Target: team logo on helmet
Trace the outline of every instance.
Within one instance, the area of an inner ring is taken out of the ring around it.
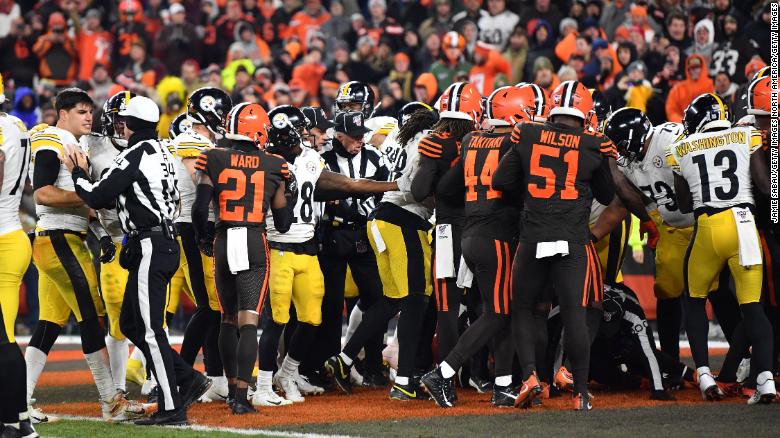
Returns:
[[[277,128],[281,129],[289,125],[289,119],[286,114],[282,113],[278,113],[274,115],[272,122],[273,126]]]
[[[360,126],[362,126],[362,115],[357,115],[353,116],[353,124],[354,124],[359,127]]]
[[[199,105],[202,111],[214,111],[216,102],[214,98],[208,95],[203,97],[200,101]]]

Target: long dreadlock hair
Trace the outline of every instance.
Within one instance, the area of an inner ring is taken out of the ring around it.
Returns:
[[[467,134],[471,132],[475,129],[473,121],[461,119],[451,119],[441,119],[433,126],[432,131],[436,133],[447,133],[456,140],[461,141],[465,136]]]
[[[396,139],[401,147],[405,147],[407,143],[413,139],[417,134],[425,130],[429,130],[434,126],[438,119],[437,113],[426,109],[419,109],[411,114],[407,120],[400,129]]]

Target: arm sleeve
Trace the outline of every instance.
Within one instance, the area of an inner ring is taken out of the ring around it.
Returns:
[[[507,191],[517,190],[515,187],[524,180],[524,177],[521,158],[519,154],[516,150],[517,146],[513,146],[501,159],[492,178],[492,183],[491,185],[494,190]]]
[[[136,149],[136,153],[118,157],[105,174],[98,182],[92,183],[84,169],[78,168],[74,169],[72,176],[75,190],[80,198],[89,206],[94,209],[108,208],[114,203],[118,196],[128,188],[132,184],[135,179],[140,160],[138,156],[142,152]]]
[[[213,194],[214,189],[212,185],[208,184],[199,184],[196,189],[196,197],[193,204],[191,214],[192,222],[196,232],[196,237],[205,236],[207,235],[207,225],[209,213],[209,207]]]
[[[35,161],[35,166],[33,176],[33,188],[35,190],[48,185],[52,185],[56,182],[59,172],[61,163],[57,153],[51,150],[41,150],[36,154]]]
[[[591,180],[591,188],[595,199],[602,204],[609,205],[616,194],[616,190],[614,180],[606,158],[602,163],[600,167],[595,170]]]

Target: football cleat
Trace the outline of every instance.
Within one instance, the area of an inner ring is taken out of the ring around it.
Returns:
[[[59,421],[59,417],[51,415],[45,413],[39,409],[34,407],[35,399],[31,399],[30,403],[28,406],[28,414],[32,424],[49,423],[53,423]]]
[[[494,386],[492,382],[477,376],[471,376],[468,381],[468,386],[474,388],[478,393],[483,394],[492,391]]]
[[[231,406],[231,412],[235,415],[240,415],[252,413],[256,413],[258,410],[247,401],[235,401]]]
[[[756,379],[757,382],[756,390],[748,400],[747,405],[762,404],[768,404],[773,402],[777,396],[775,385],[771,371],[766,371],[759,374]],[[762,381],[763,379],[763,383],[758,383]]]
[[[383,374],[379,373],[374,373],[372,374],[366,373],[363,377],[361,386],[369,388],[382,388],[386,387],[388,383],[386,379]]]
[[[291,405],[294,403],[280,396],[272,390],[259,388],[253,395],[251,401],[252,405],[257,406],[261,406],[274,407]],[[235,400],[233,404],[236,404]]]
[[[736,375],[736,381],[741,384],[746,381],[750,374],[750,358],[743,358],[740,363],[737,370]]]
[[[573,407],[575,411],[587,411],[592,410],[592,406],[591,401],[593,397],[591,394],[587,393],[583,394],[579,393],[574,395],[572,399],[573,401]]]
[[[20,421],[20,425],[19,430],[20,433],[23,438],[38,438],[39,436],[35,430],[29,418],[24,420]]]
[[[698,380],[699,386],[702,396],[705,401],[709,400],[713,401],[717,401],[721,400],[726,396],[723,392],[718,386],[711,374],[707,373],[698,374]]]
[[[146,383],[146,370],[143,364],[140,360],[130,358],[128,360],[126,372],[126,381],[135,383],[142,387]]]
[[[356,368],[355,366],[351,366],[350,369],[350,381],[352,385],[358,385],[358,386],[362,385],[363,381],[363,377],[360,373]]]
[[[432,398],[426,393],[416,384],[413,382],[407,385],[393,384],[389,393],[389,397],[391,400],[404,401],[410,401],[414,400],[419,401],[427,401]]]
[[[178,409],[165,411],[159,410],[150,417],[135,421],[135,424],[141,426],[180,426],[188,424],[186,409]]]
[[[337,355],[330,358],[325,362],[324,367],[332,377],[335,383],[345,394],[352,394],[352,384],[350,378],[350,366],[347,366],[339,355]]]
[[[533,399],[540,395],[544,391],[537,377],[536,372],[533,372],[523,383],[518,393],[514,406],[521,408],[528,408],[531,406]]]
[[[429,394],[440,407],[453,407],[456,401],[456,393],[453,381],[453,379],[447,379],[443,377],[439,369],[435,369],[422,376],[421,383]]]
[[[569,372],[565,366],[561,366],[554,376],[554,385],[561,390],[572,392],[574,383],[572,374]]]
[[[314,385],[309,381],[307,377],[301,375],[296,371],[293,378],[300,392],[304,395],[320,395],[324,393],[324,388]]]
[[[514,405],[518,395],[518,393],[509,386],[502,386],[494,385],[493,388],[491,402],[495,407],[514,407]]]
[[[0,429],[0,438],[22,438],[23,436],[20,430],[14,427],[10,426],[5,426]]]
[[[293,376],[277,372],[273,379],[273,384],[277,389],[283,391],[285,399],[297,403],[304,402],[305,398],[301,394]]]
[[[227,378],[224,376],[215,376],[211,377],[207,377],[213,382],[211,386],[199,400],[201,402],[205,402],[226,401],[228,394],[228,387]]]
[[[726,382],[716,381],[717,385],[724,394],[725,396],[730,397],[734,397],[739,395],[740,391],[740,384],[735,382]]]
[[[651,400],[662,401],[674,401],[676,400],[668,391],[664,390],[653,390],[652,389],[650,398]]]
[[[127,400],[124,393],[120,391],[116,393],[110,402],[102,402],[103,419],[109,422],[117,422],[132,421],[140,419],[149,415],[156,409],[157,404],[143,404],[136,401]]]

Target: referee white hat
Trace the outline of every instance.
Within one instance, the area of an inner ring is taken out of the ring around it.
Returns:
[[[160,110],[156,103],[152,100],[143,96],[135,96],[130,99],[125,109],[118,112],[118,115],[126,117],[134,117],[140,120],[152,123],[156,123],[159,122],[160,116]]]

